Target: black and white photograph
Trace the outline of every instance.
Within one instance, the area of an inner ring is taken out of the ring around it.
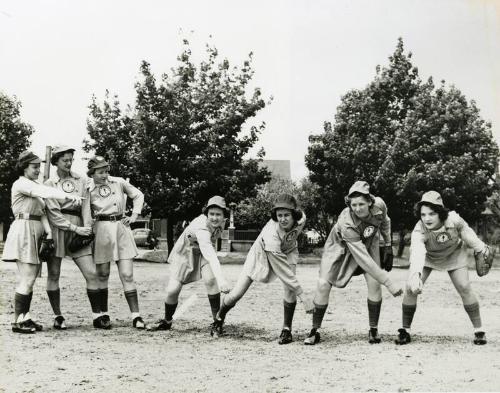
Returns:
[[[278,0],[232,1],[0,0],[0,392],[315,392],[500,392],[500,0]]]

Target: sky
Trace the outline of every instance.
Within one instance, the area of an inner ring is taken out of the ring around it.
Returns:
[[[124,106],[134,102],[134,86],[142,59],[148,61],[157,75],[171,70],[181,49],[182,38],[189,39],[195,56],[202,56],[207,42],[216,46],[220,54],[234,65],[240,65],[253,51],[255,72],[253,85],[260,87],[265,97],[273,97],[272,101],[248,126],[266,122],[266,128],[253,152],[263,146],[267,159],[286,159],[291,161],[293,179],[297,180],[307,175],[304,158],[307,151],[309,135],[321,133],[324,121],[332,121],[342,96],[351,89],[365,87],[374,77],[377,64],[385,65],[396,47],[398,36],[403,38],[406,50],[413,53],[412,60],[423,80],[431,76],[437,82],[443,79],[459,88],[468,98],[475,100],[484,119],[492,122],[495,139],[500,142],[500,0],[336,0],[242,1],[236,0],[132,1],[128,0],[16,1],[0,0],[0,91],[22,102],[22,119],[35,127],[32,150],[43,155],[45,145],[66,144],[78,148],[74,168],[84,173],[86,153],[79,150],[86,135],[86,121],[92,94],[102,101],[106,89],[117,95]]]

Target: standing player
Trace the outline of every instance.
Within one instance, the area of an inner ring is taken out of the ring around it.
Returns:
[[[98,325],[102,321],[98,318],[100,314],[99,291],[95,265],[92,258],[92,248],[88,245],[75,252],[68,251],[69,243],[75,235],[88,236],[93,232],[91,226],[84,227],[81,211],[81,206],[72,201],[59,202],[53,199],[47,199],[47,214],[51,226],[55,247],[55,253],[48,262],[47,292],[51,306],[55,315],[54,324],[54,329],[66,330],[65,319],[62,314],[60,304],[60,293],[59,282],[62,258],[71,257],[82,273],[86,281],[87,291],[93,313],[94,325]],[[56,188],[70,195],[84,196],[86,190],[85,188],[87,180],[71,170],[73,161],[74,149],[70,147],[60,145],[52,148],[51,164],[57,168],[54,176],[44,183],[49,186]]]
[[[277,277],[281,280],[284,286],[284,321],[278,344],[287,344],[292,342],[292,322],[297,301],[297,297],[303,301],[306,311],[310,312],[313,308],[312,301],[305,295],[296,277],[296,267],[299,257],[297,246],[297,238],[304,228],[306,218],[303,212],[297,209],[296,199],[290,194],[280,194],[277,199],[271,211],[271,218],[264,227],[248,253],[243,269],[234,288],[224,297],[211,333],[217,336],[223,334],[223,324],[227,313],[244,295],[254,281],[269,283]]]
[[[403,294],[400,286],[393,283],[385,270],[392,270],[391,224],[386,205],[382,198],[371,195],[368,183],[364,181],[356,181],[350,189],[346,199],[347,208],[342,211],[336,223],[333,227],[325,244],[314,301],[315,306],[312,321],[312,330],[303,343],[307,345],[317,344],[320,340],[319,330],[328,305],[329,297],[332,286],[343,288],[348,284],[353,275],[364,274],[368,290],[367,300],[369,320],[369,328],[368,339],[369,343],[380,343],[381,339],[378,333],[378,324],[382,301],[382,294],[381,285],[385,286],[394,297]],[[379,230],[385,242],[385,250],[382,261],[380,260],[379,239]]]
[[[147,330],[167,330],[171,329],[174,314],[178,304],[178,297],[184,285],[203,279],[206,287],[213,318],[214,318],[220,306],[220,292],[229,293],[229,286],[223,274],[216,252],[216,242],[220,237],[225,225],[225,218],[228,212],[224,198],[214,195],[208,202],[201,215],[194,219],[184,230],[176,242],[169,256],[168,261],[171,266],[171,273],[167,288],[167,294],[165,302],[165,317],[154,324],[149,326]]]
[[[105,329],[111,328],[110,318],[108,312],[108,284],[111,262],[116,262],[119,274],[124,290],[124,294],[130,309],[133,328],[144,329],[145,325],[139,311],[138,295],[133,274],[133,259],[138,253],[134,238],[129,224],[135,222],[142,209],[144,198],[143,193],[122,178],[109,176],[109,164],[102,156],[95,156],[89,160],[87,175],[92,179],[87,183],[86,199],[82,208],[84,223],[85,227],[92,226],[92,216],[95,220],[94,229],[95,236],[93,257],[96,267],[99,285],[100,315],[94,323],[95,327]],[[133,201],[133,210],[130,217],[124,215],[126,208],[126,202],[127,196]]]
[[[396,344],[403,345],[411,342],[410,330],[417,303],[417,297],[433,269],[447,271],[454,286],[462,299],[464,307],[472,323],[474,330],[474,344],[479,345],[486,344],[487,340],[482,325],[478,300],[472,289],[468,275],[468,257],[467,248],[472,248],[476,254],[482,254],[485,259],[492,257],[490,248],[478,238],[476,234],[456,212],[446,209],[439,193],[435,191],[430,191],[423,194],[415,209],[416,215],[419,219],[412,233],[411,240],[410,263],[410,270],[402,305],[402,328],[398,330],[399,336],[395,339]]]
[[[37,180],[39,176],[41,159],[30,151],[26,151],[20,154],[16,166],[20,176],[12,185],[11,194],[11,205],[15,220],[10,227],[4,247],[2,259],[6,261],[13,261],[17,263],[18,273],[14,304],[14,321],[11,326],[14,333],[32,333],[43,329],[42,325],[33,321],[29,315],[34,283],[37,277],[41,263],[39,257],[40,239],[45,231],[48,239],[52,237],[50,225],[45,214],[45,198],[54,198],[63,202],[69,201],[77,206],[81,203],[81,197],[72,194],[68,194],[58,189],[39,184]]]

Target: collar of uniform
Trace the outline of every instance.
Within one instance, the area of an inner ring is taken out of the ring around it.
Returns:
[[[97,184],[95,183],[93,178],[90,178],[88,181],[87,186],[86,186],[89,190],[91,193],[97,186]],[[109,176],[107,182],[99,185],[104,185],[118,182],[113,177]]]
[[[70,177],[76,179],[76,180],[80,179],[80,176],[74,172],[72,171],[70,171]],[[56,171],[53,178],[54,182],[57,183],[62,179],[58,176],[57,171]]]

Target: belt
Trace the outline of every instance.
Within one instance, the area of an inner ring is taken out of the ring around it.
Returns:
[[[29,220],[37,221],[41,221],[41,216],[29,214],[30,213],[20,213],[16,215],[16,219]]]
[[[94,218],[98,221],[118,221],[122,219],[124,215],[120,214],[116,214],[118,215],[99,215]]]
[[[68,209],[61,209],[61,213],[75,216],[79,217],[81,216],[81,212],[79,211]]]

